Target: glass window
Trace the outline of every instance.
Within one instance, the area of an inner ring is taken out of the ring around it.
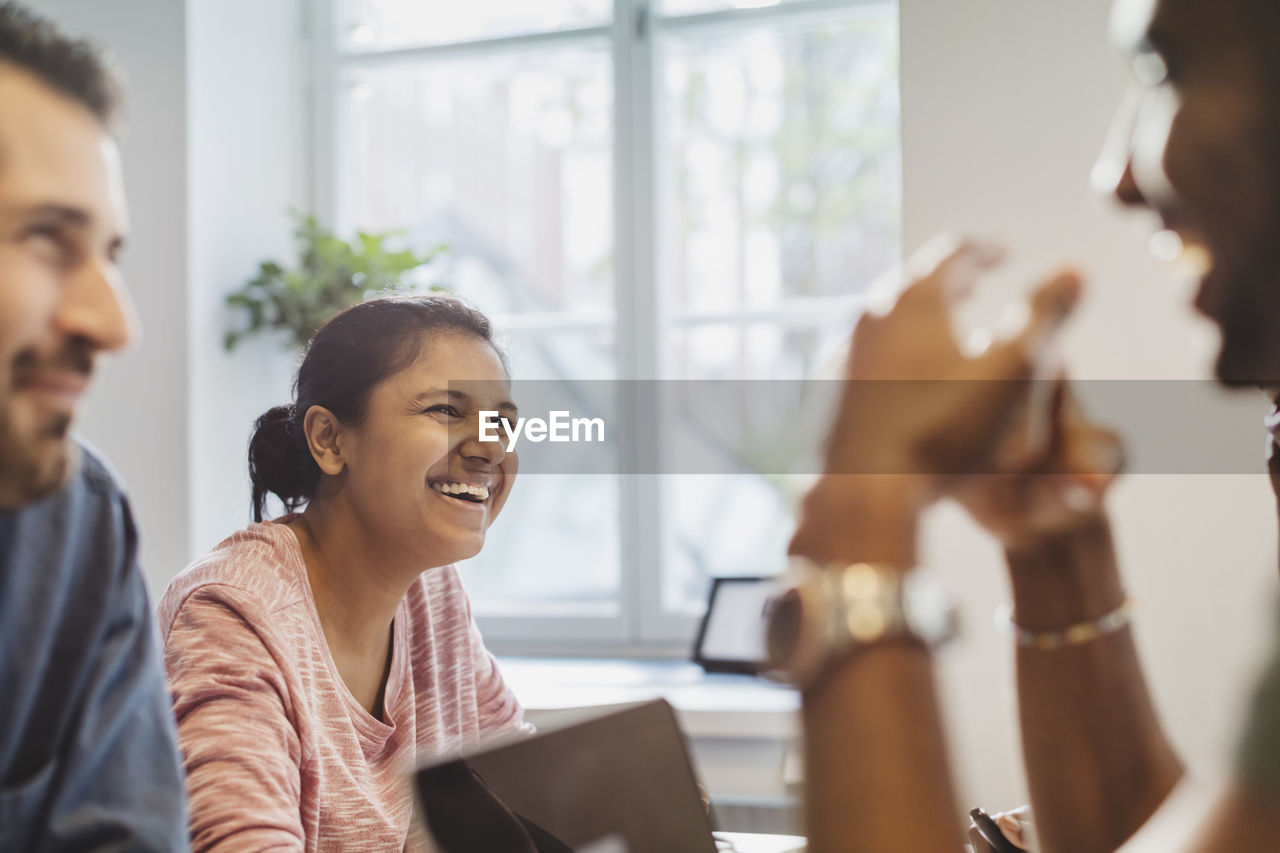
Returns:
[[[335,108],[316,110],[334,144],[319,146],[321,202],[340,229],[399,230],[418,248],[447,244],[431,275],[490,313],[506,345],[517,380],[671,380],[663,430],[676,431],[707,415],[696,382],[736,381],[711,416],[730,428],[707,432],[681,451],[719,460],[712,471],[667,473],[658,478],[622,474],[523,474],[482,554],[461,568],[489,641],[635,646],[690,643],[712,576],[771,572],[782,565],[798,483],[777,473],[781,454],[805,452],[790,425],[761,398],[762,382],[800,380],[829,369],[844,342],[867,284],[900,258],[901,204],[897,12],[894,0],[538,0],[493,0],[451,7],[414,0],[332,0],[335,68],[325,95]],[[650,26],[613,27],[649,8]]]
[[[350,130],[342,190],[345,212],[363,229],[404,228],[417,243],[449,245],[443,273],[451,285],[497,314],[557,311],[608,311],[612,309],[612,78],[608,53],[596,47],[386,65],[350,70],[345,77]]]
[[[797,0],[657,0],[664,15],[682,15],[748,9],[762,9],[779,5],[784,3],[797,2]]]
[[[695,31],[667,37],[662,56],[663,189],[666,194],[664,244],[668,252],[671,295],[677,308],[706,309],[772,306],[797,297],[850,295],[895,263],[899,255],[900,161],[896,20],[884,15],[810,24],[759,26],[709,37]]]
[[[373,51],[541,33],[606,24],[610,18],[610,0],[483,0],[469,3],[427,2],[423,0],[341,0],[337,22],[342,46],[349,51]]]

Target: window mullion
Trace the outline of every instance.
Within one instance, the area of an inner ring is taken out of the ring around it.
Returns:
[[[650,0],[614,0],[615,145],[615,262],[619,375],[624,381],[658,379],[658,346],[659,310],[654,261],[656,245],[654,233],[655,178],[652,38],[649,33]],[[661,521],[658,480],[651,475],[635,474],[620,477],[622,599],[624,627],[628,640],[637,643],[646,640],[646,628],[660,602]],[[647,407],[637,393],[623,394],[623,418],[643,417]],[[643,459],[655,457],[656,446],[635,448],[636,457],[623,461],[623,471],[643,471]],[[627,382],[633,391],[650,387],[646,382]]]
[[[309,44],[310,83],[308,165],[311,178],[308,201],[311,213],[328,226],[332,228],[337,207],[338,152],[336,141],[339,130],[334,111],[339,100],[338,83],[340,72],[337,57],[337,0],[316,0],[306,9]]]

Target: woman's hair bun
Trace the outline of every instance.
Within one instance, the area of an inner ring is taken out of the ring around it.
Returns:
[[[292,403],[271,408],[256,420],[249,446],[249,471],[253,490],[252,501],[254,521],[262,521],[267,494],[275,494],[289,511],[294,511],[310,497],[320,472],[310,453],[300,429],[295,422],[295,408]]]

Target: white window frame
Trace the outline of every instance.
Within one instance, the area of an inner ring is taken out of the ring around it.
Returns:
[[[777,308],[663,313],[657,283],[660,266],[657,215],[658,197],[657,104],[654,79],[658,39],[665,33],[710,32],[763,23],[847,16],[862,8],[877,13],[896,0],[799,0],[767,6],[663,17],[652,11],[661,0],[614,0],[612,22],[598,26],[372,52],[344,52],[336,12],[338,0],[314,0],[310,5],[309,202],[320,220],[340,230],[353,226],[340,213],[351,208],[341,197],[337,170],[347,146],[339,89],[345,69],[418,59],[424,60],[588,42],[610,44],[614,77],[614,225],[615,309],[613,313],[549,313],[491,317],[498,332],[506,338],[573,330],[614,329],[619,376],[630,380],[662,378],[662,334],[671,327],[769,322],[785,326],[816,326],[836,316],[855,317],[863,300],[857,295],[791,301]],[[698,618],[665,612],[662,603],[663,518],[659,477],[651,475],[619,476],[620,614],[616,617],[479,617],[488,645],[499,653],[687,656]]]

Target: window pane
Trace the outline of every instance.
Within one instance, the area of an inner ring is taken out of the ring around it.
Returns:
[[[680,15],[740,9],[748,9],[769,7],[796,1],[797,0],[659,0],[659,7],[664,15]]]
[[[703,608],[710,578],[719,575],[767,575],[780,571],[793,525],[792,509],[803,480],[779,473],[788,470],[813,471],[816,449],[796,441],[805,431],[788,405],[789,391],[760,383],[795,382],[798,395],[800,380],[825,375],[842,363],[851,323],[842,317],[820,327],[787,329],[770,323],[705,325],[672,334],[673,376],[688,380],[738,380],[727,385],[730,402],[716,395],[716,411],[707,412],[695,396],[671,401],[678,411],[670,414],[683,441],[700,437],[704,445],[691,450],[695,459],[718,460],[727,467],[738,466],[742,472],[735,475],[683,475],[664,478],[664,527],[668,534],[663,571],[662,602],[667,612],[695,614]],[[684,429],[685,424],[707,424],[715,420],[733,425],[726,430]],[[825,421],[831,414],[806,405],[805,415]]]
[[[710,578],[717,576],[772,575],[782,571],[793,522],[789,506],[793,497],[786,493],[786,485],[773,478],[745,475],[678,475],[662,477],[663,501],[667,518],[663,566],[662,605],[667,614],[698,615],[705,609]]]
[[[519,475],[508,502],[491,529],[481,555],[465,564],[465,580],[477,613],[488,616],[615,616],[620,611],[619,476],[611,473],[576,475],[529,473]],[[527,380],[582,379],[616,379],[613,328],[587,332],[525,333],[511,336],[506,345],[515,382],[517,406],[529,404],[519,398],[520,383]]]
[[[620,579],[618,525],[618,477],[607,475],[570,475],[535,474],[518,477],[507,504],[489,532],[481,555],[459,566],[477,614],[491,616],[618,616]]]
[[[607,23],[611,15],[612,0],[482,0],[470,3],[428,2],[421,0],[341,0],[338,18],[340,36],[348,50],[365,51],[457,42],[593,26]]]
[[[661,62],[665,99],[662,110],[664,280],[675,310],[712,310],[775,306],[787,299],[855,293],[896,261],[900,253],[901,168],[896,15],[878,10],[820,24],[794,22],[739,30],[711,38],[677,33],[666,38]]]
[[[670,345],[666,348],[668,376],[675,379],[698,380],[798,380],[815,377],[836,368],[836,376],[844,352],[842,348],[851,332],[854,320],[853,316],[833,316],[822,326],[791,328],[762,322],[738,324],[722,323],[700,325],[676,331],[669,336]]]
[[[439,276],[490,312],[610,311],[613,303],[611,63],[604,49],[562,49],[554,51],[396,65],[349,71],[342,120],[348,134],[340,176],[343,211],[357,226],[368,229],[407,228],[415,244],[449,244]]]
[[[518,382],[534,380],[570,380],[579,381],[612,380],[617,379],[616,354],[613,325],[588,332],[525,332],[509,334],[500,326],[496,331],[498,339],[508,354],[512,377]]]

